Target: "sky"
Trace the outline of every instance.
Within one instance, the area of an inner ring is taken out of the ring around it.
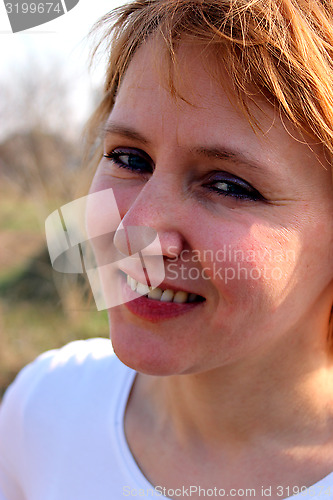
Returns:
[[[71,10],[61,17],[39,26],[17,33],[12,33],[11,28],[5,7],[5,3],[12,2],[14,4],[23,0],[0,0],[0,81],[10,81],[14,74],[22,68],[26,68],[32,60],[45,67],[56,60],[62,71],[72,83],[72,97],[75,110],[79,120],[86,112],[84,103],[88,101],[88,95],[91,89],[102,81],[102,66],[91,73],[88,72],[89,50],[90,46],[86,38],[89,31],[96,20],[113,8],[125,2],[121,0],[82,0]],[[0,134],[5,130],[6,120],[1,119]],[[36,0],[37,5],[40,0]],[[64,0],[59,0],[62,4]]]

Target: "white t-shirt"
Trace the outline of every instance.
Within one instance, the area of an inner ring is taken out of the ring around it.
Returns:
[[[142,474],[135,461],[126,442],[123,425],[125,408],[136,373],[121,363],[112,351],[110,341],[106,339],[91,339],[73,342],[62,348],[45,353],[23,370],[6,393],[0,413],[0,500],[119,500],[127,498],[167,498],[163,494],[182,498],[199,497],[199,485],[193,485],[193,491],[167,491],[158,486],[154,488]],[[333,499],[333,473],[301,494],[293,497],[293,500],[326,500]],[[211,496],[212,492],[202,490],[200,496]],[[281,490],[281,499],[293,495]],[[223,491],[216,490],[223,498]]]

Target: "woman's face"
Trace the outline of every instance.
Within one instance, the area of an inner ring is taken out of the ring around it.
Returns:
[[[174,77],[176,86],[183,99],[171,95],[155,62],[157,53],[150,42],[138,50],[127,70],[108,121],[104,147],[106,156],[100,163],[93,182],[92,191],[113,188],[124,226],[150,226],[158,231],[165,263],[166,278],[159,288],[196,294],[206,299],[188,304],[170,304],[147,298],[115,307],[109,311],[113,346],[120,359],[139,371],[161,375],[201,372],[246,359],[283,359],[284,348],[300,362],[324,346],[330,308],[333,301],[333,232],[332,228],[333,194],[331,173],[319,146],[306,144],[285,118],[284,123],[268,104],[250,105],[261,131],[254,131],[244,116],[218,84],[205,70],[198,50],[190,46],[181,47],[179,52],[181,73]],[[124,282],[124,295],[133,294]],[[177,294],[184,301],[186,294]]]

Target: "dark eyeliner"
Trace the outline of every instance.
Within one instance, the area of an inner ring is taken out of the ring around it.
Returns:
[[[257,201],[264,201],[265,199],[258,191],[249,184],[236,176],[231,176],[229,173],[225,172],[221,178],[221,171],[217,177],[211,176],[208,183],[205,184],[205,187],[211,191],[221,196],[229,197],[242,200]],[[228,188],[225,190],[216,186],[216,184],[223,184]]]
[[[146,155],[143,151],[135,149],[135,150],[129,148],[119,149],[121,148],[116,148],[109,153],[104,153],[102,157],[109,159],[116,164],[119,168],[123,168],[133,172],[142,173],[150,173],[153,171],[151,159]],[[128,164],[121,160],[121,157],[127,157]],[[135,165],[135,161],[139,160],[139,163]]]

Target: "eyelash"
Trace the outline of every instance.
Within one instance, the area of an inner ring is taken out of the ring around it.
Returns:
[[[117,149],[107,154],[102,155],[106,158],[109,159],[113,162],[119,167],[133,172],[144,173],[152,173],[153,171],[152,165],[149,172],[141,170],[137,167],[131,166],[132,165],[127,165],[119,158],[122,156],[134,157],[139,158],[149,164],[149,160],[143,152],[138,152],[141,154],[137,154],[130,151],[122,150]]]
[[[230,180],[230,174],[224,173],[223,175],[221,171],[218,171],[214,174],[221,176],[218,179],[210,177],[209,182],[204,184],[204,187],[220,196],[230,197],[241,200],[256,201],[264,201],[265,199],[258,191],[246,182],[235,176]],[[149,161],[149,157],[143,152],[136,150],[136,152],[125,150],[116,149],[110,153],[104,154],[104,157],[110,160],[120,168],[143,175],[153,173],[153,167]],[[129,158],[139,158],[141,163],[145,163],[140,167],[131,165],[127,165],[120,159],[123,155]],[[217,187],[218,184],[224,184],[227,189],[227,191]]]
[[[222,196],[230,197],[242,200],[259,201],[265,199],[259,192],[243,181],[236,182],[232,180],[226,179],[222,179],[220,180],[214,180],[213,183],[203,185],[211,191],[215,192],[217,195]],[[223,184],[227,187],[227,191],[221,189],[215,186],[219,184]],[[233,189],[238,190],[238,192],[233,190]],[[236,176],[235,179],[239,179]]]

